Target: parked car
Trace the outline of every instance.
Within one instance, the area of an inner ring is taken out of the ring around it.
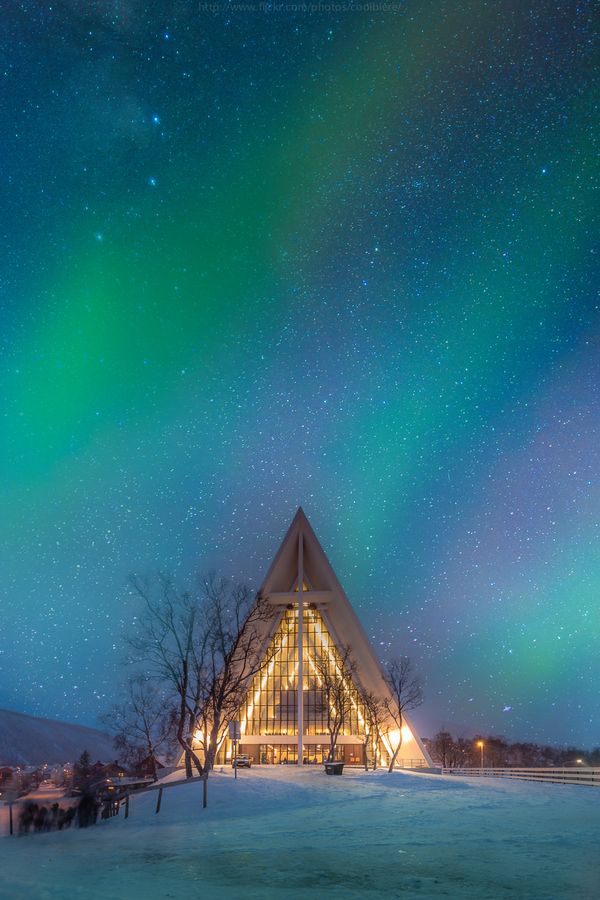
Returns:
[[[241,768],[241,767],[250,768],[251,766],[252,758],[247,755],[239,754],[232,759],[232,767]]]

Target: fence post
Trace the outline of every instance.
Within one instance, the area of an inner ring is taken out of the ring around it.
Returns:
[[[160,787],[158,792],[158,796],[156,808],[155,812],[157,815],[160,811],[162,798],[163,789],[164,788]]]
[[[129,792],[127,792],[125,799],[125,813],[124,818],[127,819],[129,815]]]
[[[9,834],[13,836],[13,806],[12,802],[9,802]]]
[[[208,773],[204,773],[203,778],[203,808],[207,808],[207,791]]]

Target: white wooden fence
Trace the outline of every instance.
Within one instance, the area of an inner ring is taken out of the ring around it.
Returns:
[[[600,768],[578,766],[562,768],[557,767],[535,768],[442,768],[442,775],[457,775],[462,776],[514,778],[518,779],[543,782],[577,784],[600,787]]]

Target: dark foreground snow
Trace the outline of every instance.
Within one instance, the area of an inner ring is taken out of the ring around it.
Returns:
[[[156,793],[132,799],[130,820],[113,819],[86,830],[0,839],[0,897],[15,900],[54,900],[60,898],[93,898],[97,900],[152,900],[156,898],[220,898],[378,898],[476,900],[596,900],[600,895],[600,789],[580,787],[392,773],[345,772],[341,778],[328,777],[320,771],[280,768],[242,770],[236,783],[230,769],[210,776],[210,809],[202,811],[199,783],[174,787],[164,792],[161,814],[155,816]]]

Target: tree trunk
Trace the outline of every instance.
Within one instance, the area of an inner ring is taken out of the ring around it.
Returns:
[[[200,763],[197,754],[193,751],[194,734],[197,724],[197,716],[188,710],[187,712],[188,722],[187,726],[188,730],[187,737],[187,744],[189,748],[190,766],[190,778],[193,774],[193,765],[195,765],[199,775],[203,775],[203,767]],[[186,770],[186,778],[187,774],[187,767]]]
[[[177,739],[184,752],[186,778],[191,778],[193,775],[192,763],[196,766],[199,775],[203,774],[204,769],[197,755],[193,749],[193,728],[190,728],[186,737],[184,739],[184,734],[186,723],[186,717],[185,712],[178,718],[177,731]]]
[[[388,770],[389,774],[393,771],[396,760],[399,752],[401,748],[401,742],[394,751],[391,758]]]
[[[218,747],[219,726],[217,722],[212,727],[205,757],[205,768],[207,772],[213,769],[216,758]]]
[[[195,765],[199,775],[203,775],[204,768],[197,755],[186,740],[178,737],[178,741],[184,752],[184,757],[186,774],[186,778],[190,778],[193,777],[193,773],[192,764]]]
[[[381,738],[381,734],[378,728],[375,731],[373,742],[373,771],[377,770],[378,764],[378,759],[379,749]]]
[[[145,730],[145,737],[147,754],[150,761],[151,773],[154,783],[158,780],[157,768],[156,767],[155,748],[153,742],[152,735],[149,728],[146,725]]]
[[[337,736],[332,733],[330,736],[330,746],[328,758],[328,762],[333,762],[335,758],[335,752],[337,740]]]

